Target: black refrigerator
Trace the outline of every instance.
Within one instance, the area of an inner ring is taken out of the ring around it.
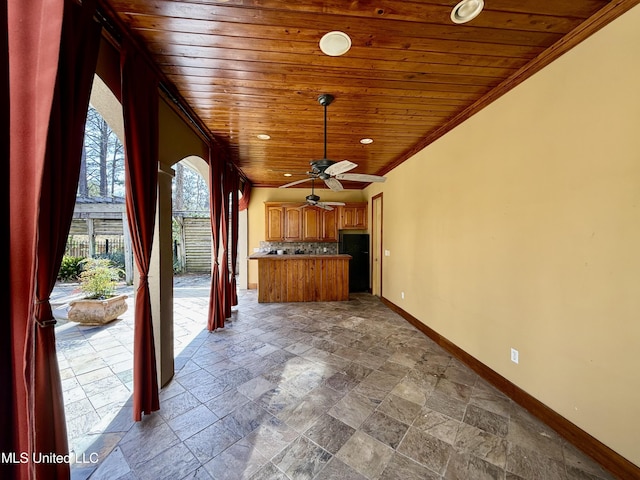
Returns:
[[[369,291],[369,234],[353,234],[342,232],[340,234],[339,253],[348,254],[353,256],[349,263],[349,292],[365,292]]]

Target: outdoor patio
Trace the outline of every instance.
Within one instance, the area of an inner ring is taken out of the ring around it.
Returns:
[[[130,404],[133,385],[133,286],[120,285],[117,292],[128,295],[128,311],[118,319],[105,326],[87,327],[66,320],[66,310],[69,301],[80,297],[77,283],[58,283],[52,293],[51,299],[58,322],[56,329],[57,352],[64,396],[68,438],[70,451],[80,455],[102,434],[116,428],[113,423],[116,417],[120,423],[129,421],[133,424]],[[174,277],[174,300],[175,370],[179,370],[188,359],[188,349],[197,335],[207,335],[206,324],[210,282],[209,275],[183,275]]]

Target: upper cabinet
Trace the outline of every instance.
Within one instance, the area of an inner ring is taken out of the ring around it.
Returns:
[[[356,203],[348,203],[344,206],[339,207],[339,229],[348,229],[367,230],[367,202],[358,202]]]
[[[321,209],[314,207],[303,207],[302,212],[302,241],[321,241],[322,237],[322,213]]]
[[[303,208],[303,241],[338,242],[337,209],[330,210],[322,209],[318,207],[307,206]]]
[[[338,222],[339,214],[337,209],[327,210],[305,204],[273,202],[265,202],[265,241],[285,241],[338,242]]]
[[[286,206],[283,208],[284,212],[284,241],[299,241],[303,240],[303,208],[299,206]]]
[[[281,204],[274,205],[266,204],[265,207],[265,241],[282,241],[284,238],[284,210]]]
[[[323,218],[322,223],[322,237],[324,241],[338,242],[338,224],[339,210],[334,208],[334,210],[323,210],[322,214]]]

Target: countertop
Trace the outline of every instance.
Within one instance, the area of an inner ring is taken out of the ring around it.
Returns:
[[[283,260],[296,259],[300,260],[313,258],[314,259],[319,258],[334,259],[338,258],[345,259],[351,259],[353,256],[346,254],[285,254],[281,255],[264,253],[254,253],[247,258],[259,260],[262,259]]]

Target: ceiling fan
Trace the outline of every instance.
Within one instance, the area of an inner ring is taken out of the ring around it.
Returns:
[[[312,190],[310,195],[306,196],[306,203],[312,206],[315,206],[327,210],[333,210],[333,206],[343,206],[346,204],[343,202],[321,202],[319,196],[314,194],[314,182],[315,178],[312,178]]]
[[[305,179],[295,181],[281,186],[278,188],[285,188],[300,184],[312,180],[319,179],[324,181],[328,188],[334,191],[342,191],[344,188],[340,180],[354,181],[359,182],[383,182],[387,179],[382,176],[366,174],[352,173],[345,173],[357,167],[357,164],[347,160],[335,161],[327,158],[327,107],[334,101],[334,96],[330,94],[320,94],[317,101],[324,107],[324,158],[317,160],[310,161],[311,170],[305,173],[310,177]]]

